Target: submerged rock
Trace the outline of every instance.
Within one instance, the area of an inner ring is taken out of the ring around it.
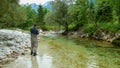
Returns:
[[[13,54],[22,54],[25,50],[25,48],[30,47],[30,35],[26,33],[24,33],[21,31],[11,30],[7,30],[4,29],[0,30],[0,62],[3,62],[1,60],[8,58],[8,55]]]

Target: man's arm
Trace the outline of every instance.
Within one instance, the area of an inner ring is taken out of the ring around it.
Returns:
[[[37,36],[39,33],[38,28],[37,30]]]

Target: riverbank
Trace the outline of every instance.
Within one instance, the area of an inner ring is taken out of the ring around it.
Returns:
[[[8,63],[8,62],[13,60],[18,57],[18,55],[24,54],[24,53],[30,46],[30,38],[29,40],[30,36],[29,34],[24,32],[20,30],[11,30],[1,29],[0,32],[0,66],[1,66],[6,63]]]
[[[120,33],[116,32],[113,32],[105,30],[97,30],[91,35],[86,32],[87,31],[80,29],[82,30],[74,31],[70,31],[67,36],[69,37],[76,38],[88,38],[96,40],[107,41],[105,42],[113,43],[113,41],[119,38],[120,38]],[[120,41],[120,40],[119,39],[119,41]],[[115,41],[115,43],[116,43],[116,42]]]
[[[105,30],[96,30],[92,35],[85,31],[86,30],[80,29],[82,30],[74,31],[69,31],[67,35],[66,34],[65,36],[78,39],[82,38],[86,38],[94,40],[97,40],[110,43],[115,45],[116,46],[120,46],[120,33],[118,32],[113,32]],[[44,35],[45,34],[49,35],[50,33],[50,35],[55,34],[64,35],[63,32],[65,31],[63,30],[59,31],[44,31],[46,32],[40,31],[40,35]]]

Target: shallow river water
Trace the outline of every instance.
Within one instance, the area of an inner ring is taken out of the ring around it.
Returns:
[[[51,36],[43,36],[45,37],[40,37],[38,51],[38,55],[36,56],[35,57],[30,55],[30,51],[26,52],[25,55],[20,56],[15,60],[14,61],[4,65],[3,68],[120,68],[120,48],[111,47],[114,46],[109,43],[104,42],[100,41],[91,40],[87,39],[74,39],[63,37]]]

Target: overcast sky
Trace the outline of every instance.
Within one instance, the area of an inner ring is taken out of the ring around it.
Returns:
[[[42,5],[48,1],[52,1],[50,0],[20,0],[20,4],[28,4],[26,3],[32,4],[30,3],[42,4]]]

